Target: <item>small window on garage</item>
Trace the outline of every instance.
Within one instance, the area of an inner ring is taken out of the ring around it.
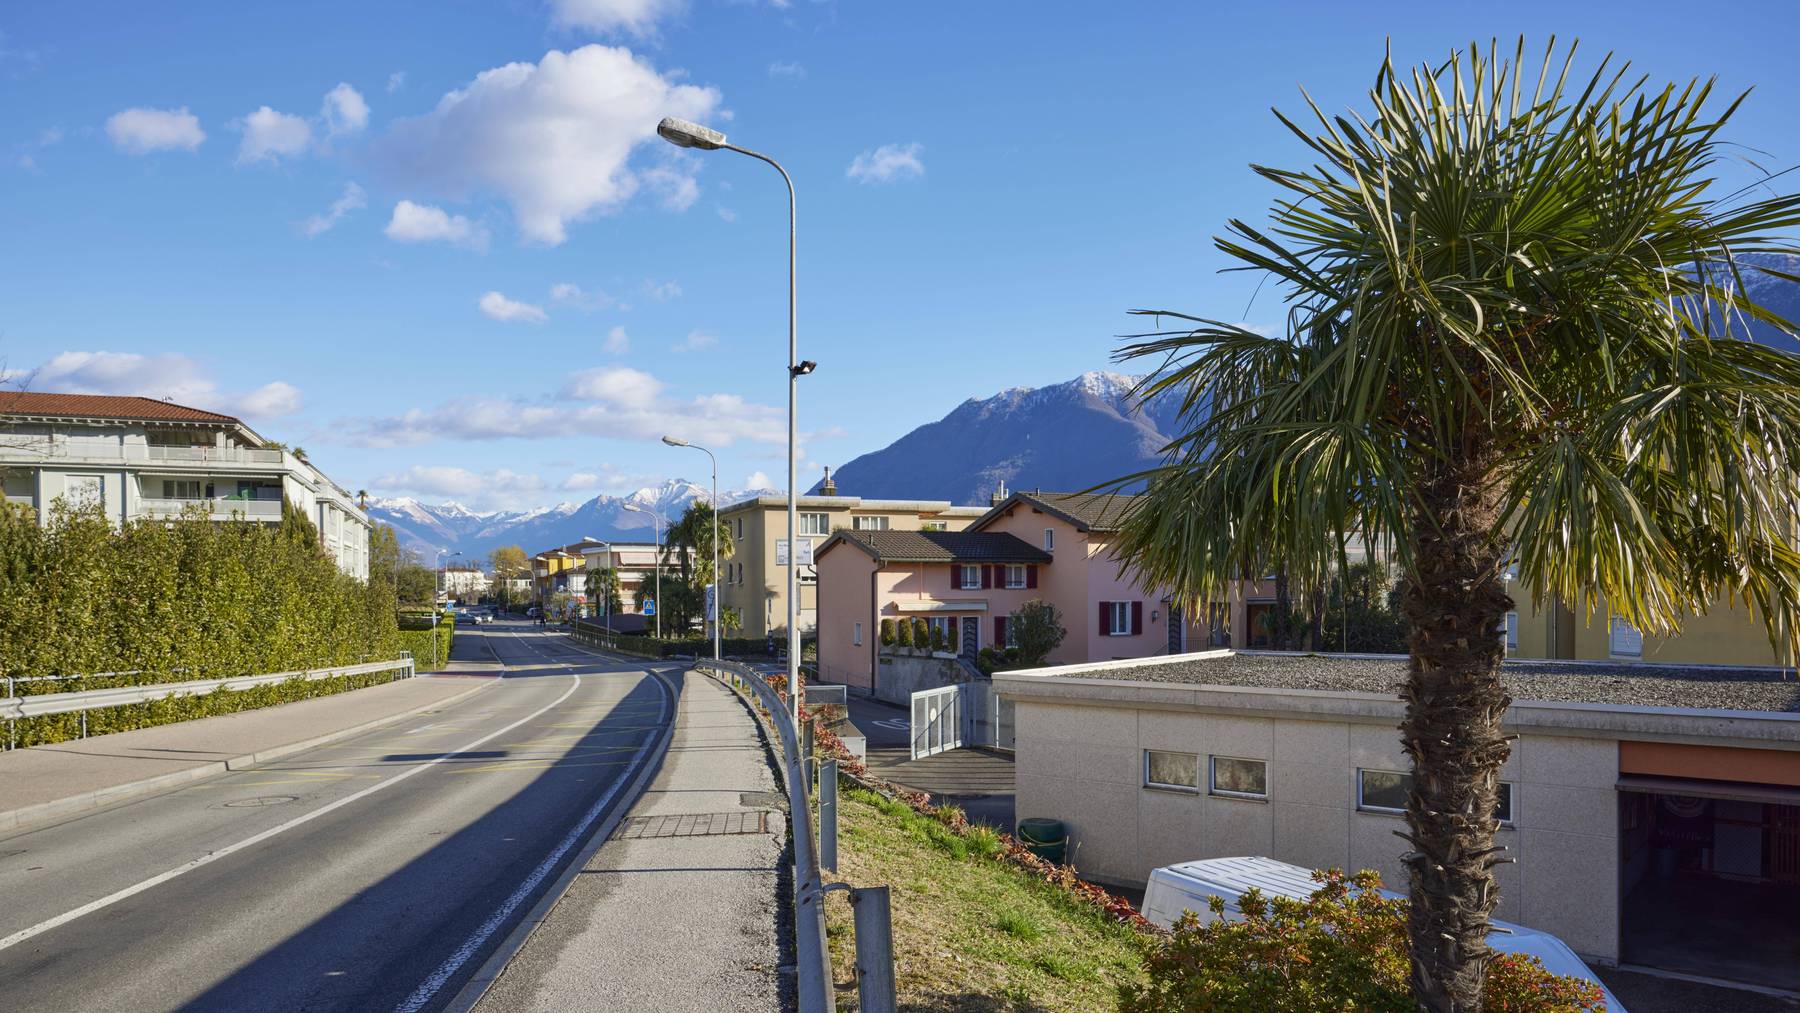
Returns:
[[[1267,799],[1267,779],[1266,760],[1216,756],[1211,759],[1210,789],[1213,794],[1234,797]]]
[[[1198,792],[1198,755],[1193,753],[1155,750],[1144,750],[1145,787],[1192,792]]]
[[[1633,625],[1624,619],[1616,616],[1611,618],[1609,630],[1609,654],[1615,658],[1642,658],[1642,635]]]
[[[1381,813],[1404,814],[1408,795],[1411,789],[1411,775],[1400,772],[1362,769],[1358,771],[1358,809]],[[1514,821],[1512,782],[1500,782],[1497,791],[1496,817],[1500,822],[1509,824]]]
[[[863,642],[863,625],[860,621],[853,624],[853,646],[861,646]]]

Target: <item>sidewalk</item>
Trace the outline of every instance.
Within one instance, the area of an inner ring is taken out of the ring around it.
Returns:
[[[277,706],[0,753],[0,830],[97,808],[130,797],[274,759],[445,704],[493,684],[498,680],[449,675],[411,679]]]
[[[673,738],[657,776],[607,842],[596,851],[551,912],[516,953],[476,1008],[494,1013],[528,1010],[778,1011],[784,1008],[781,963],[792,958],[782,952],[777,928],[785,915],[779,871],[786,840],[786,812],[753,718],[731,692],[703,674],[685,674]]]

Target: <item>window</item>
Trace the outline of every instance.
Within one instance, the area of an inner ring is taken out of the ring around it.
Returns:
[[[64,498],[73,506],[80,507],[103,504],[104,496],[104,477],[99,475],[72,475],[66,477]]]
[[[1011,621],[1011,616],[1001,618],[1001,623],[1004,633],[1004,648],[1018,648],[1017,631],[1017,624]]]
[[[959,566],[960,578],[959,587],[963,589],[976,589],[980,587],[980,569],[978,565],[963,564]]]
[[[829,535],[829,521],[827,513],[799,513],[797,517],[798,533],[802,535]]]
[[[933,616],[926,619],[929,628],[940,636],[946,645],[946,649],[953,651],[957,650],[954,629],[954,619],[946,616]]]
[[[1008,564],[1005,568],[1005,586],[1009,589],[1022,589],[1026,587],[1026,569],[1024,565]]]
[[[885,516],[857,516],[853,518],[854,530],[873,531],[885,531],[889,529],[889,518]]]
[[[162,481],[163,492],[162,499],[200,499],[203,495],[200,480],[172,480],[166,479]]]
[[[1191,753],[1155,750],[1144,750],[1144,787],[1198,792],[1198,755]]]
[[[1401,772],[1359,769],[1357,806],[1361,810],[1386,813],[1404,813],[1411,786],[1411,775]],[[1513,823],[1512,782],[1499,782],[1495,817],[1502,823]]]
[[[921,524],[921,531],[928,532],[948,532],[947,523],[940,521],[926,521]]]
[[[1112,636],[1126,636],[1131,634],[1132,628],[1130,602],[1107,602],[1109,610],[1108,634]]]
[[[734,520],[734,538],[741,540],[743,537],[743,518],[739,517]]]
[[[860,621],[853,624],[853,646],[861,646],[863,642],[863,625]]]
[[[1504,648],[1508,653],[1518,651],[1519,618],[1517,612],[1509,612],[1505,614],[1503,623],[1499,631],[1501,635]]]
[[[1210,789],[1213,794],[1249,798],[1267,798],[1266,761],[1262,760],[1214,756],[1211,760],[1211,770]]]
[[[1054,552],[1054,530],[1050,528],[1045,528],[1043,535],[1043,547],[1045,552]]]
[[[1642,658],[1642,634],[1626,620],[1615,616],[1610,621],[1609,652],[1613,658]]]

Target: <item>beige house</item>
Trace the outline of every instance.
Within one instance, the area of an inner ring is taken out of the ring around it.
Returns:
[[[762,496],[725,506],[718,515],[730,528],[734,551],[721,561],[721,599],[724,607],[737,609],[743,621],[737,636],[762,637],[786,628],[786,568],[777,565],[777,541],[787,539],[786,497]],[[948,501],[868,500],[853,496],[802,496],[797,503],[797,538],[815,549],[838,530],[877,531],[960,531],[987,512],[987,508],[952,506]],[[817,630],[818,576],[815,566],[802,565],[797,575],[800,594],[798,625],[804,634]]]
[[[1518,737],[1501,774],[1500,842],[1515,862],[1497,867],[1501,895],[1496,917],[1552,932],[1586,956],[1792,990],[1800,989],[1794,914],[1800,907],[1800,683],[1787,670],[1512,660],[1504,673],[1514,698],[1505,727]],[[994,690],[1014,702],[1018,817],[1059,817],[1070,827],[1073,862],[1085,877],[1139,887],[1156,866],[1203,858],[1262,855],[1313,868],[1376,869],[1390,887],[1406,889],[1401,831],[1410,765],[1396,731],[1403,709],[1392,688],[1405,677],[1403,657],[1220,652],[998,673]]]

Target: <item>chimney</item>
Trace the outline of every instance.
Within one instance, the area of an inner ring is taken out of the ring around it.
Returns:
[[[1008,497],[1004,478],[999,483],[995,492],[990,495],[990,507],[997,506],[1004,502]]]
[[[829,466],[824,467],[824,478],[820,488],[820,495],[829,497],[838,495],[836,486],[831,477],[831,470]]]

